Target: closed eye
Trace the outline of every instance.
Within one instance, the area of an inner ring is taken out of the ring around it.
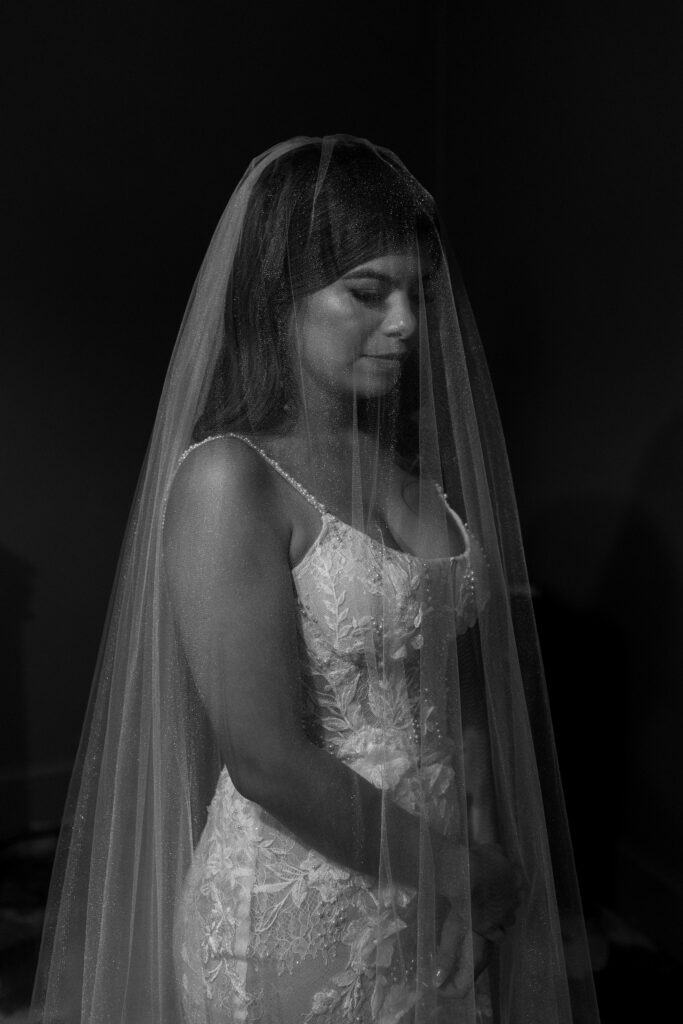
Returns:
[[[386,287],[361,287],[347,283],[347,287],[355,300],[369,307],[377,307],[386,301],[395,285],[388,283]],[[411,288],[408,295],[411,306],[415,311],[419,307],[420,302],[429,303],[433,296],[431,282],[428,278],[423,278],[421,285]]]
[[[350,290],[355,299],[363,304],[375,306],[381,304],[385,299],[384,294],[380,292],[351,288]]]

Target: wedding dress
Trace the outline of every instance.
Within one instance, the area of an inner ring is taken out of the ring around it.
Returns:
[[[405,1019],[415,1000],[415,959],[417,940],[413,890],[396,886],[381,894],[371,878],[344,868],[303,845],[265,811],[238,793],[224,767],[186,882],[176,924],[178,970],[188,1024],[210,1022],[289,1020],[315,1024],[390,1024]],[[446,681],[425,695],[419,687],[419,664],[425,618],[438,631],[438,616],[455,621],[458,634],[471,627],[486,599],[485,561],[479,546],[455,511],[448,510],[462,536],[462,554],[428,561],[384,545],[327,512],[323,505],[264,452],[259,453],[321,514],[320,534],[291,573],[297,596],[301,675],[304,685],[303,723],[307,734],[409,812],[425,814],[429,824],[447,836],[457,832],[459,823]],[[448,999],[443,1001],[443,1021],[452,1020]],[[485,1012],[485,997],[479,997],[479,1017]]]

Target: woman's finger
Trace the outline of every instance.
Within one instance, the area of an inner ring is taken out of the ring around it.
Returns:
[[[474,978],[477,979],[489,965],[492,958],[493,950],[493,946],[491,942],[485,941],[483,945],[479,944],[477,949],[475,949]],[[477,937],[475,935],[475,946]]]
[[[469,943],[463,943],[463,949],[464,955],[460,957],[454,976],[439,989],[439,995],[448,998],[455,998],[462,999],[471,989],[474,981],[486,970],[492,958],[493,944],[473,933],[471,948]]]
[[[453,974],[449,986],[455,996],[461,998],[469,991],[473,984],[474,976],[472,954],[472,944],[468,941],[462,941],[459,953]]]
[[[434,980],[437,987],[442,986],[450,976],[455,966],[462,940],[465,931],[459,918],[455,911],[451,907],[447,914],[442,929],[436,961]]]
[[[497,944],[503,940],[505,936],[505,932],[504,928],[500,926],[489,928],[485,933],[481,933],[483,938],[492,943]]]

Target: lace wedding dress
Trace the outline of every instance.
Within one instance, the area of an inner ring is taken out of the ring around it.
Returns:
[[[242,797],[223,768],[176,916],[176,961],[185,1012],[188,1023],[285,1020],[294,1024],[337,1024],[408,1021],[415,998],[414,972],[417,940],[414,890],[377,884],[377,880],[343,868],[303,845],[258,805]],[[447,690],[419,694],[419,670],[425,617],[454,616],[460,633],[473,624],[486,593],[481,549],[454,511],[449,510],[463,537],[464,551],[455,557],[425,560],[383,545],[334,516],[267,455],[259,453],[321,513],[321,530],[314,544],[291,573],[297,597],[301,673],[304,685],[303,718],[307,735],[387,794],[407,811],[425,814],[430,825],[446,835],[458,830]],[[486,1013],[486,997],[479,997],[478,1016]]]

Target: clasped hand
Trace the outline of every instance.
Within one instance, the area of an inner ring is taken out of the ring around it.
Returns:
[[[467,939],[468,931],[460,906],[464,852],[453,847],[444,849],[439,856],[437,863],[437,889],[446,901],[437,959],[435,981],[444,996],[461,997],[466,994],[472,982],[488,965],[494,945],[504,938],[505,930],[514,923],[516,913],[521,901],[523,878],[522,870],[510,862],[499,845],[489,843],[473,845],[469,849],[469,870],[472,937],[471,954]]]

